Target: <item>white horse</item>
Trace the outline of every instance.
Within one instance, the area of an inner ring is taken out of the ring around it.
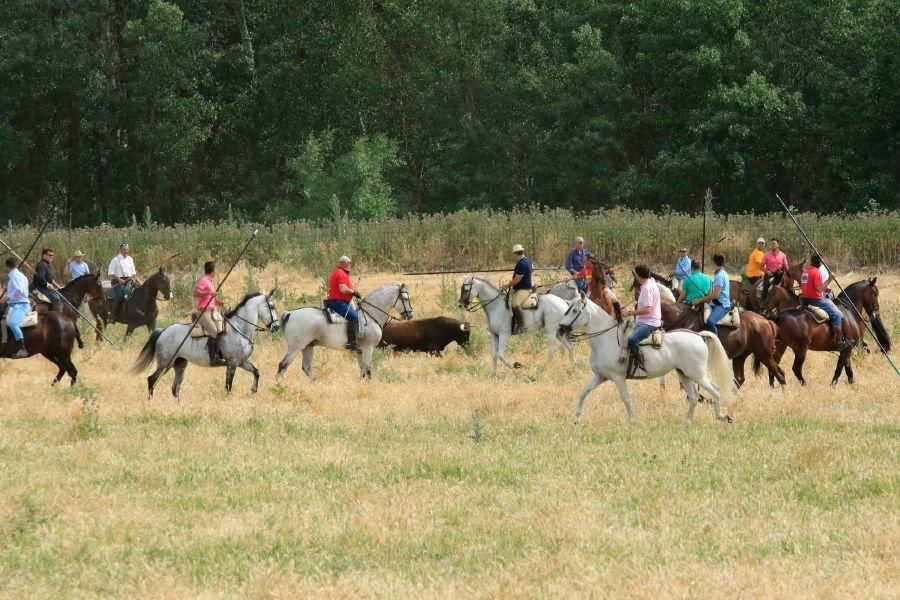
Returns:
[[[732,366],[720,341],[711,331],[696,333],[684,330],[675,330],[664,334],[661,348],[657,350],[649,346],[643,347],[644,363],[648,377],[657,377],[676,369],[683,386],[688,393],[689,408],[684,424],[686,428],[691,423],[699,395],[695,383],[711,394],[717,420],[730,422],[731,418],[721,412],[720,397],[733,394],[734,382]],[[636,422],[626,382],[627,365],[618,361],[625,340],[624,335],[624,324],[621,324],[584,296],[570,302],[564,317],[560,323],[560,334],[569,334],[575,327],[586,326],[591,348],[590,364],[594,374],[579,394],[574,417],[575,425],[579,422],[586,396],[602,382],[611,379],[616,386],[625,405],[630,423]],[[712,372],[714,382],[707,376],[707,370]]]
[[[547,293],[558,297],[567,302],[578,297],[579,291],[574,280],[567,281],[560,281],[553,285]]]
[[[492,375],[496,374],[498,358],[507,368],[519,368],[518,362],[511,366],[504,356],[505,350],[512,332],[512,309],[507,306],[505,295],[487,281],[471,276],[466,276],[461,287],[459,305],[468,310],[473,298],[479,298],[479,307],[484,309],[488,328],[492,336]],[[567,307],[566,302],[555,295],[546,294],[538,297],[538,304],[536,308],[523,310],[523,331],[530,331],[543,328],[545,332],[548,346],[548,361],[552,360],[557,348],[557,340],[561,340],[568,351],[570,366],[574,364],[573,344],[567,338],[558,336],[559,323]]]
[[[226,333],[219,338],[219,348],[226,365],[226,391],[231,392],[235,371],[239,367],[252,373],[254,378],[251,394],[258,391],[259,371],[249,360],[254,350],[253,337],[257,331],[276,332],[280,326],[277,311],[272,296],[274,289],[268,294],[261,292],[247,294],[238,305],[224,316],[227,322]],[[207,346],[207,337],[185,339],[191,324],[177,323],[163,329],[155,329],[141,351],[131,370],[132,375],[144,372],[155,356],[157,363],[157,370],[147,378],[149,394],[152,398],[155,385],[169,364],[176,371],[171,393],[178,399],[180,394],[180,388],[188,362],[201,366],[210,367]],[[262,321],[266,327],[259,328],[256,321]]]
[[[302,369],[311,379],[315,379],[312,369],[314,347],[320,345],[330,349],[343,350],[347,342],[346,322],[329,323],[322,309],[315,307],[303,307],[284,313],[282,320],[288,350],[278,366],[278,375],[281,376],[301,351],[303,356]],[[381,339],[383,328],[389,317],[389,311],[394,308],[402,311],[401,315],[404,320],[412,319],[413,311],[406,286],[402,283],[395,283],[377,288],[359,302],[360,323],[357,343],[361,350],[357,355],[361,378],[371,378],[371,366],[373,351]]]

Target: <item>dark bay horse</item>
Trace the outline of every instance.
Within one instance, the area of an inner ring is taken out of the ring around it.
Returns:
[[[772,280],[768,275],[754,282],[748,291],[744,291],[740,281],[731,280],[729,293],[732,303],[740,306],[746,310],[751,310],[755,312],[763,312],[760,299],[767,290],[765,281]],[[792,288],[799,283],[806,260],[805,258],[798,262],[790,263],[788,269],[775,272],[774,277],[787,287]]]
[[[754,355],[753,367],[754,373],[758,374],[760,365],[765,365],[769,371],[771,386],[776,378],[780,384],[785,385],[785,376],[775,357],[778,330],[774,323],[755,313],[748,311],[741,313],[741,326],[737,328],[718,326],[718,336],[733,364],[734,377],[739,387],[745,382],[744,367],[747,356]],[[682,304],[663,301],[661,305],[661,313],[664,329],[668,331],[676,329],[686,329],[697,332],[705,330],[700,313]]]
[[[71,360],[71,356],[76,336],[76,329],[74,323],[67,317],[55,311],[51,311],[39,316],[37,326],[22,329],[26,349],[29,357],[40,354],[56,365],[59,369],[57,375],[52,384],[56,385],[62,378],[64,374],[68,374],[73,385],[77,378],[77,370]],[[0,358],[11,358],[16,351],[16,345],[11,332],[8,332],[8,339],[5,346],[0,347]]]
[[[808,351],[837,351],[830,325],[827,321],[820,324],[805,309],[800,307],[800,299],[793,291],[778,283],[773,283],[763,299],[763,306],[778,326],[781,344],[776,344],[776,360],[780,361],[786,347],[790,347],[795,355],[792,370],[800,382],[805,385],[802,369]],[[872,331],[885,350],[890,350],[890,337],[880,317],[879,296],[877,277],[852,283],[840,294],[835,302],[842,315],[842,331],[844,338],[855,341],[853,345],[840,351],[831,386],[837,385],[842,369],[846,372],[849,383],[853,383],[853,372],[851,362],[852,349],[860,342],[866,326],[857,315],[857,311],[870,319]]]
[[[58,290],[77,310],[87,296],[89,302],[103,297],[103,291],[99,280],[100,274],[95,274],[88,273],[71,281]],[[62,303],[62,314],[67,317],[75,324],[76,340],[78,348],[83,348],[84,346],[78,327],[78,322],[80,318],[70,307]],[[50,310],[50,303],[44,302],[36,302],[34,308],[41,316]]]
[[[126,339],[137,327],[146,326],[151,333],[155,328],[159,311],[157,304],[157,296],[161,293],[164,300],[171,300],[173,296],[169,279],[162,267],[141,285],[136,287],[131,297],[122,307],[118,316],[118,321],[127,324],[125,335]],[[103,296],[90,302],[90,308],[95,317],[97,327],[101,331],[109,322],[111,312],[114,306],[114,300],[109,299]],[[101,339],[98,332],[97,339]]]

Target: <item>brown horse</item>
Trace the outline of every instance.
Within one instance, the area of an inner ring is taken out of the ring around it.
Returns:
[[[26,349],[29,357],[40,354],[56,365],[59,370],[52,384],[56,385],[67,372],[73,385],[77,380],[77,370],[71,360],[71,356],[74,345],[76,328],[72,321],[67,317],[54,310],[40,316],[36,326],[22,329]],[[11,332],[8,332],[8,339],[5,346],[0,347],[0,358],[11,358],[16,351],[16,345]]]
[[[780,339],[784,344],[776,344],[776,360],[780,361],[786,346],[793,350],[795,357],[792,369],[801,384],[805,385],[802,369],[808,350],[836,351],[837,349],[829,322],[816,323],[811,314],[800,306],[800,299],[794,292],[779,284],[772,284],[762,303],[778,326]],[[890,350],[890,338],[880,316],[878,296],[877,277],[852,283],[840,294],[835,302],[842,315],[842,332],[845,339],[855,341],[853,345],[840,351],[831,386],[837,385],[842,369],[846,372],[849,384],[854,382],[851,360],[852,351],[862,337],[866,327],[856,312],[864,314],[870,319],[872,331],[885,350]]]
[[[744,367],[747,356],[754,355],[753,367],[754,373],[758,375],[760,365],[765,365],[769,372],[771,386],[776,378],[780,384],[785,385],[785,376],[775,357],[775,343],[778,333],[777,326],[763,317],[752,312],[746,311],[741,313],[741,326],[737,328],[718,326],[718,336],[733,364],[734,377],[739,387],[745,382]],[[664,330],[685,329],[698,332],[705,330],[700,313],[682,304],[663,301],[660,306]]]
[[[170,282],[163,268],[159,268],[158,272],[149,277],[143,284],[136,287],[131,297],[122,307],[118,318],[119,322],[124,322],[127,326],[125,337],[129,337],[135,328],[144,325],[151,332],[155,329],[159,310],[157,304],[157,295],[162,294],[164,300],[171,300],[173,296]],[[97,328],[102,331],[103,327],[109,323],[111,313],[115,301],[102,296],[90,302],[89,306],[95,317]],[[101,340],[99,331],[96,339]]]
[[[87,296],[89,302],[103,297],[103,291],[99,280],[100,274],[93,274],[89,273],[73,280],[58,290],[72,306],[78,309]],[[75,324],[77,348],[83,348],[84,346],[77,324],[79,317],[70,307],[62,303],[62,314],[68,318]],[[50,310],[50,303],[44,302],[36,302],[34,308],[40,316]]]
[[[765,282],[770,276],[766,276],[751,284],[750,290],[744,291],[740,281],[731,280],[729,293],[732,304],[736,304],[747,310],[763,313],[760,300],[766,291]],[[781,283],[789,288],[793,288],[800,280],[806,259],[805,258],[798,262],[790,263],[788,269],[783,269],[775,273],[774,277],[778,278]]]

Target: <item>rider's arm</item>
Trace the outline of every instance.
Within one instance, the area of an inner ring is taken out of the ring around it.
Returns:
[[[827,290],[829,286],[830,282],[834,281],[835,277],[833,273],[829,272],[829,276],[827,280],[826,280],[820,285],[816,286],[817,291],[821,292]]]
[[[522,279],[524,275],[520,274],[513,276],[512,280],[503,286],[504,289],[510,288],[519,283]]]
[[[708,294],[702,298],[695,299],[692,303],[692,305],[697,305],[702,303],[711,301],[718,297],[721,292],[721,286],[712,286],[709,294]]]
[[[339,282],[338,287],[341,293],[346,294],[353,294],[354,290],[345,284],[344,283],[340,283]]]
[[[653,306],[649,305],[630,311],[623,311],[622,316],[639,316],[649,314],[653,311]]]
[[[686,296],[686,290],[685,286],[681,286],[683,287],[679,290],[679,296],[677,300],[679,303],[683,302]]]

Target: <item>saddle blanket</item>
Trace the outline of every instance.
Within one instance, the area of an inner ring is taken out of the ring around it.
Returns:
[[[738,305],[734,305],[731,309],[716,325],[719,326],[738,328],[740,327],[740,315],[742,311]],[[703,323],[706,324],[711,312],[711,307],[709,303],[705,303],[703,306]]]
[[[829,319],[828,314],[822,309],[816,306],[811,306],[811,305],[804,308],[817,324],[826,323]]]
[[[37,290],[32,290],[31,295],[36,302],[51,303],[50,299],[46,297],[43,293]]]
[[[35,311],[29,311],[25,316],[22,322],[19,326],[22,329],[24,329],[36,326],[38,322],[38,313]],[[4,317],[0,323],[0,331],[2,331],[2,339],[0,339],[0,345],[6,345],[10,331],[8,327],[6,318]]]
[[[221,333],[225,331],[225,321],[221,313],[213,312],[212,315],[215,326],[218,333]],[[190,334],[190,338],[201,338],[206,337],[206,334],[198,324],[193,327]],[[196,312],[192,314],[192,321],[198,317]]]

